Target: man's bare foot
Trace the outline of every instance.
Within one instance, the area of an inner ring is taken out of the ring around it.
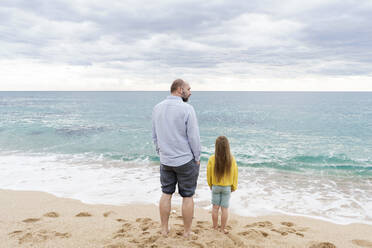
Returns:
[[[167,229],[163,229],[161,232],[161,233],[163,237],[167,237],[169,233],[169,230]]]
[[[185,238],[189,238],[193,235],[195,235],[195,233],[191,231],[187,232],[184,232],[183,237]]]

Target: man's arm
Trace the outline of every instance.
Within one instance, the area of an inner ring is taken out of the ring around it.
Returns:
[[[200,164],[200,155],[201,151],[200,138],[198,123],[197,121],[196,114],[193,107],[190,104],[190,111],[188,119],[186,124],[187,126],[187,136],[190,147],[194,156],[195,161],[199,164]]]
[[[156,130],[155,125],[155,119],[154,121],[155,115],[154,117],[154,112],[153,110],[152,117],[152,138],[155,145],[156,151],[159,156],[159,148],[157,140]]]

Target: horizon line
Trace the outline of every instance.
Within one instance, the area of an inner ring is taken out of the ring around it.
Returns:
[[[305,92],[314,93],[323,93],[321,92],[328,93],[339,93],[337,92],[343,93],[341,92],[348,93],[372,93],[372,90],[365,91],[355,90],[357,91],[337,90],[313,90],[309,91],[305,90],[193,90],[190,92],[268,92],[277,93],[284,92],[291,93],[289,92],[307,93]],[[168,90],[0,90],[0,92],[167,92],[171,92]]]

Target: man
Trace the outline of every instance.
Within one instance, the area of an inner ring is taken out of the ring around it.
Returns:
[[[192,220],[194,212],[194,204],[193,197],[196,188],[200,165],[200,149],[201,151],[199,130],[196,115],[193,107],[186,103],[191,95],[191,89],[189,84],[181,79],[176,79],[171,86],[171,95],[154,107],[152,115],[152,133],[157,152],[160,156],[160,178],[162,190],[162,194],[159,204],[159,209],[161,222],[162,234],[166,237],[169,231],[168,224],[171,207],[171,199],[177,183],[179,194],[183,197],[182,206],[182,213],[184,225],[184,236],[189,237],[191,230]]]

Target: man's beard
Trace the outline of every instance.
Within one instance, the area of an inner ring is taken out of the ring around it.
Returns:
[[[190,94],[187,98],[184,92],[183,93],[181,96],[181,97],[183,101],[184,102],[188,102],[188,100],[190,96]]]

